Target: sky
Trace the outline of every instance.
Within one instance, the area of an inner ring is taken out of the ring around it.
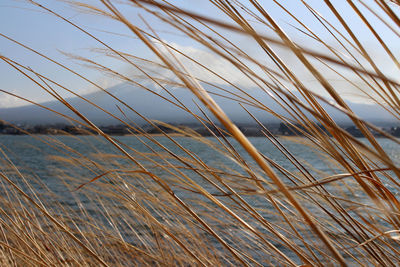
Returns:
[[[105,48],[100,44],[61,19],[38,7],[24,0],[1,0],[0,5],[0,34],[0,54],[58,82],[77,93],[82,94],[94,91],[95,87],[88,83],[26,49],[19,46],[4,37],[12,38],[69,67],[106,88],[121,82],[99,71],[89,68],[70,58],[65,53],[87,57],[135,78],[136,72],[119,61],[92,51],[98,48]],[[149,59],[155,59],[154,55],[124,26],[110,19],[88,13],[70,5],[64,1],[37,1],[43,5],[70,20],[113,47],[114,49]],[[250,88],[252,84],[229,63],[217,57],[201,45],[183,36],[142,10],[124,5],[119,5],[126,16],[136,25],[146,28],[140,16],[150,24],[168,44],[173,45],[201,62],[210,66],[216,71],[237,85]],[[397,78],[398,72],[366,27],[362,27],[360,21],[351,11],[345,0],[332,1],[358,36],[384,72],[390,77]],[[40,102],[52,100],[50,96],[31,81],[2,60],[0,64],[0,89],[22,96],[33,101]],[[323,49],[290,25],[299,25],[271,0],[259,1],[265,8],[293,39],[305,46],[317,51]],[[298,18],[334,47],[340,48],[336,41],[317,22],[298,0],[278,1],[283,4]],[[212,18],[230,22],[223,14],[205,0],[176,0],[171,2],[180,7]],[[399,47],[398,36],[392,32],[364,8],[364,13],[378,32],[383,36],[393,52],[398,55]],[[265,57],[249,38],[230,32],[229,37],[255,57]],[[341,28],[338,22],[321,0],[306,1],[335,26]],[[332,77],[332,83],[341,89],[343,94],[352,101],[361,101],[356,91]],[[0,108],[22,105],[26,102],[6,94],[0,94]],[[201,78],[212,82],[224,84],[222,81],[203,71],[194,65],[186,62],[189,68]],[[318,87],[314,78],[298,67],[299,76],[311,86]],[[285,61],[294,66],[300,65],[293,55],[281,52]],[[260,23],[252,22],[257,29],[273,36],[272,32]],[[166,76],[171,75],[156,67],[148,66]],[[97,0],[83,1],[101,6]],[[370,0],[365,2],[379,12]],[[72,95],[62,91],[62,95],[67,97]],[[265,64],[272,64],[266,58]],[[398,8],[393,6],[394,11],[398,12]]]

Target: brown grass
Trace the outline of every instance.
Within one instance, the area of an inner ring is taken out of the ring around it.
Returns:
[[[66,85],[5,55],[0,56],[1,60],[71,110],[75,116],[58,114],[97,133],[90,137],[96,143],[86,144],[83,138],[71,136],[67,139],[45,136],[31,137],[59,154],[45,158],[49,164],[58,162],[52,173],[64,190],[62,196],[48,188],[42,177],[8,156],[13,153],[11,147],[1,147],[0,264],[6,266],[91,266],[97,264],[108,266],[146,265],[175,266],[268,265],[299,266],[355,265],[396,266],[400,263],[399,251],[400,202],[397,197],[400,173],[397,161],[389,155],[372,131],[380,131],[395,146],[399,140],[353,113],[334,80],[340,81],[357,93],[381,106],[396,120],[400,116],[399,83],[388,76],[379,59],[372,55],[342,9],[325,0],[325,9],[337,23],[332,23],[305,1],[300,1],[315,24],[307,25],[288,4],[276,0],[264,5],[252,0],[246,2],[214,0],[209,3],[225,17],[225,21],[175,7],[173,1],[128,0],[122,5],[113,1],[100,0],[96,7],[73,0],[70,4],[86,12],[119,22],[155,55],[151,58],[116,50],[111,40],[101,40],[73,21],[34,1],[28,0],[32,4],[48,12],[97,42],[103,49],[94,49],[94,53],[120,60],[123,65],[135,70],[135,75],[128,75],[87,57],[64,53],[79,62],[122,81],[150,92],[160,101],[166,101],[192,116],[212,134],[212,138],[204,138],[194,132],[150,120],[97,83],[43,53],[4,34],[0,36],[74,75],[107,94],[117,102],[120,113],[114,114],[75,92]],[[399,37],[398,3],[394,1],[355,2],[344,1],[362,27],[372,33],[376,47],[398,71],[400,65],[387,36],[382,36],[379,26],[393,33],[392,40]],[[144,27],[125,15],[127,10],[138,10],[161,22],[225,62],[252,84],[252,89],[237,84],[205,63],[165,41],[155,29],[142,17]],[[71,93],[128,127],[140,149],[102,132],[99,127],[62,97],[61,90]],[[252,139],[246,137],[213,98],[223,97],[229,100],[263,128],[265,142],[269,143],[274,152],[262,154]],[[265,112],[302,132],[304,137],[288,140],[273,135],[253,110]],[[294,28],[307,39],[300,43],[274,19],[267,5],[274,5],[282,14],[295,22]],[[344,130],[328,111],[327,106],[342,112],[363,135],[365,140],[357,139]],[[161,125],[170,127],[179,133],[150,135],[139,125],[129,119],[129,113],[138,115],[150,126]],[[190,110],[174,91],[173,86],[191,90],[200,111]],[[322,169],[307,161],[308,154],[300,155],[292,151],[295,142],[328,166]],[[254,97],[251,90],[260,90],[271,97],[285,112],[272,109],[260,99]],[[230,88],[203,79],[193,66],[212,77],[217,78]],[[207,155],[196,153],[190,144],[197,144],[211,151]],[[255,55],[235,37],[240,35],[259,53]],[[210,161],[211,153],[225,158],[231,165]],[[81,143],[94,151],[86,155],[73,146]],[[53,110],[16,94],[0,90],[51,111]],[[327,33],[321,34],[312,30],[315,25],[321,26]],[[278,154],[290,165],[285,165],[272,157]],[[311,77],[317,85],[312,89],[305,77]],[[145,85],[144,80],[151,82],[156,88]],[[103,152],[103,145],[115,150]],[[370,21],[383,21],[378,27]],[[212,130],[229,135],[215,134]],[[166,97],[158,90],[164,90]]]

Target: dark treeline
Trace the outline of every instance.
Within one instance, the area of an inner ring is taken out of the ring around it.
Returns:
[[[46,135],[81,135],[96,134],[94,131],[83,127],[79,125],[56,124],[36,125],[19,124],[15,125],[10,124],[0,121],[0,134],[7,135],[41,134]],[[304,136],[307,132],[301,125],[290,125],[281,123],[279,124],[273,124],[266,126],[267,131],[260,126],[248,124],[249,125],[241,124],[238,125],[241,131],[247,136],[264,136],[268,134],[268,131],[274,135],[295,136]],[[147,125],[142,127],[143,131],[149,134],[159,134],[163,132],[167,133],[190,132],[196,131],[195,132],[203,136],[211,136],[214,134],[218,136],[225,134],[224,129],[215,129],[213,126],[207,129],[200,125],[194,124],[169,124],[173,127],[168,127],[161,125],[157,125],[157,127]],[[111,135],[127,135],[141,133],[131,129],[125,125],[108,125],[98,127],[105,133]],[[347,132],[356,137],[363,137],[361,132],[356,126],[342,126]],[[396,137],[400,137],[400,126],[385,127],[382,130]],[[374,131],[371,132],[376,136],[380,136],[380,134]],[[326,131],[321,125],[316,125],[319,127]],[[174,128],[179,129],[179,130],[172,129]]]

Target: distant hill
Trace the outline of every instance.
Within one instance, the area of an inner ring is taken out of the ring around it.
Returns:
[[[127,84],[120,84],[107,90],[124,101],[136,110],[148,118],[173,123],[191,123],[195,122],[192,116],[163,99],[143,89]],[[35,124],[64,123],[67,121],[60,116],[34,105],[27,105],[19,107],[0,109],[0,118],[12,123]],[[130,119],[137,123],[143,123],[143,120],[137,115],[123,106],[123,105],[102,91],[98,91],[83,96],[86,98],[119,117],[124,118],[121,112],[118,110],[117,105],[121,108]],[[348,103],[358,115],[369,121],[379,124],[390,124],[396,122],[381,107],[374,105]],[[108,125],[118,123],[115,119],[77,97],[67,99],[68,102],[91,120],[100,125]],[[241,123],[250,123],[253,121],[246,112],[241,108],[237,102],[217,96],[213,96],[214,98],[234,121]],[[193,101],[200,103],[189,90],[182,88],[172,88],[171,90],[177,98],[195,113],[201,114]],[[266,94],[260,90],[251,89],[247,91],[256,99],[275,111],[281,114],[286,114],[284,110],[277,104]],[[76,116],[61,103],[57,101],[50,101],[41,104],[47,107],[64,114],[77,118]],[[266,112],[257,110],[250,108],[261,122],[279,122],[276,118]],[[349,122],[345,115],[327,106],[328,112],[340,123]],[[174,102],[177,102],[163,90],[159,94]]]

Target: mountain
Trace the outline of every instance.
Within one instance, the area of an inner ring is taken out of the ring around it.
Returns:
[[[150,119],[173,123],[191,123],[195,122],[193,116],[182,110],[165,100],[143,89],[127,84],[121,84],[108,89],[108,91],[145,116]],[[13,123],[32,124],[66,123],[65,119],[58,115],[35,105],[20,106],[22,107],[6,108],[0,108],[0,119]],[[139,116],[111,97],[102,91],[98,91],[83,96],[118,117],[125,119],[125,115],[133,121],[139,124],[145,122]],[[92,105],[77,97],[65,99],[84,115],[97,124],[101,125],[118,124],[118,121]],[[376,105],[348,103],[356,114],[367,120],[381,125],[395,122],[391,116],[383,109]],[[213,97],[233,121],[241,123],[251,123],[252,119],[235,101],[215,95]],[[193,101],[199,104],[200,102],[188,89],[180,88],[171,88],[170,91],[183,103],[191,110],[200,115],[201,113]],[[250,89],[248,93],[269,108],[283,115],[288,114],[266,94],[260,90]],[[50,101],[40,104],[58,112],[77,118],[78,117],[69,110],[61,103],[57,101]],[[251,112],[262,122],[279,122],[276,118],[267,112],[250,108]],[[349,122],[348,118],[340,112],[330,107],[323,105],[335,120],[341,123]],[[159,91],[160,95],[176,103],[176,101],[166,91]],[[124,116],[118,108],[117,105],[122,109],[125,114]],[[204,106],[200,105],[205,110]],[[211,88],[205,88],[211,90]]]

